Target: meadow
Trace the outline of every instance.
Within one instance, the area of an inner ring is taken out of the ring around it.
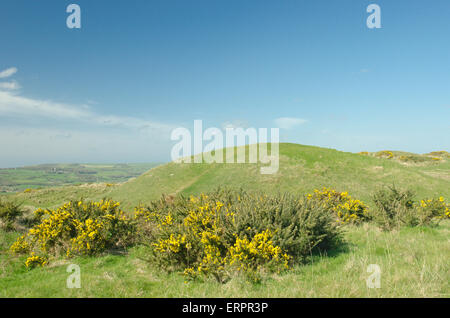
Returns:
[[[8,194],[3,197],[21,203],[27,217],[31,219],[35,210],[39,208],[50,216],[60,211],[80,215],[79,211],[91,211],[95,217],[85,224],[75,219],[80,233],[72,239],[78,243],[75,250],[61,235],[61,244],[53,250],[45,266],[25,266],[28,255],[10,253],[10,246],[28,230],[23,225],[11,230],[0,230],[0,297],[450,297],[450,246],[449,242],[450,222],[443,213],[450,199],[449,153],[439,152],[422,155],[386,151],[375,153],[347,153],[329,149],[291,144],[280,144],[280,172],[275,175],[260,175],[258,165],[178,164],[171,163],[158,166],[133,179],[117,184],[98,183],[55,187]],[[118,223],[105,223],[104,228],[123,223],[121,235],[111,241],[121,242],[121,248],[108,248],[111,238],[95,234],[90,241],[87,225],[96,224],[97,220],[122,220]],[[235,269],[232,258],[239,246],[244,253],[246,244],[250,247],[249,258],[237,263],[250,273],[259,272],[256,280],[240,275],[219,279],[217,274]],[[201,194],[224,186],[234,190],[243,189],[259,194],[246,199],[234,193],[229,205],[225,195],[203,201]],[[266,260],[278,266],[282,249],[298,256],[299,261],[289,263],[288,270],[263,271]],[[199,267],[194,279],[186,276],[194,270],[176,267],[186,259],[180,258],[180,251],[191,244],[196,246],[187,248],[200,256],[188,259],[187,264],[194,260]],[[128,228],[137,216],[143,216],[143,232],[153,239],[127,244],[126,236],[142,231]],[[333,240],[335,231],[339,231],[339,240],[325,248],[296,249],[291,242],[316,241],[316,245],[327,236]],[[81,289],[66,288],[68,264],[78,264],[81,269]],[[377,264],[381,270],[380,288],[368,288],[365,281],[371,274],[367,271],[369,264]],[[262,250],[251,252],[252,242],[273,225],[273,240],[261,241]],[[411,190],[411,196],[405,192],[386,197],[373,195],[387,187]],[[196,226],[185,226],[196,217],[204,226],[197,237]],[[289,214],[273,219],[271,213],[279,208]],[[291,224],[297,223],[308,231],[293,230]],[[393,210],[395,214],[390,223],[385,220]],[[207,256],[215,248],[219,257]],[[200,275],[200,266],[203,272],[210,271],[211,275]],[[310,199],[321,204],[309,206]],[[116,201],[99,201],[107,197]],[[225,223],[230,216],[234,222]],[[72,205],[61,205],[72,200]],[[66,258],[72,251],[79,252]],[[45,215],[38,220],[44,223]]]

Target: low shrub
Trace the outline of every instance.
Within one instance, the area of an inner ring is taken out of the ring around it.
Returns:
[[[449,153],[446,151],[434,151],[429,153],[428,154],[428,155],[441,157],[445,157],[450,158],[450,153]]]
[[[222,283],[236,272],[242,272],[253,281],[259,281],[262,271],[278,271],[288,268],[291,262],[298,261],[311,254],[313,249],[330,247],[338,241],[339,235],[336,223],[322,205],[317,205],[305,199],[299,199],[287,194],[275,196],[269,196],[241,191],[219,190],[211,193],[189,198],[179,197],[170,202],[164,199],[154,202],[147,207],[139,207],[136,212],[136,217],[142,223],[153,251],[153,260],[168,271],[182,271],[189,277],[212,276]]]
[[[21,204],[11,201],[3,200],[0,199],[0,223],[3,228],[7,230],[10,230],[14,228],[14,224],[15,222],[23,213],[24,212],[21,206]]]
[[[32,253],[31,256],[28,257],[25,263],[25,265],[26,267],[31,269],[38,266],[42,267],[46,265],[47,265],[48,261],[46,257],[39,256]]]
[[[384,230],[390,230],[404,226],[409,226],[434,225],[444,218],[448,218],[450,214],[449,209],[450,205],[446,203],[443,197],[436,199],[430,199],[422,200],[418,203],[414,201],[414,193],[410,190],[402,190],[398,189],[394,186],[378,190],[373,197],[375,208],[372,212],[374,221]]]
[[[32,253],[27,263],[34,264],[39,260],[45,259],[45,264],[49,256],[65,255],[69,257],[73,255],[93,255],[101,253],[107,249],[125,247],[134,243],[134,234],[136,229],[135,222],[127,216],[119,207],[119,203],[111,200],[102,200],[98,202],[86,202],[82,200],[67,203],[55,210],[43,209],[36,210],[35,215],[41,222],[34,226],[24,235],[18,238],[16,242],[9,249],[15,253]]]
[[[346,192],[339,192],[330,188],[325,187],[321,190],[315,189],[313,193],[307,195],[308,200],[317,201],[333,212],[338,223],[342,224],[353,223],[360,223],[364,221],[368,221],[370,219],[367,205],[358,199],[354,199]]]
[[[402,155],[397,158],[402,162],[409,163],[414,163],[419,164],[417,163],[422,163],[426,162],[430,160],[430,158],[419,155]]]
[[[450,204],[445,202],[445,200],[442,196],[438,198],[426,199],[420,201],[418,209],[421,216],[425,219],[424,223],[429,222],[428,219],[446,219],[450,218]]]
[[[394,158],[394,155],[392,151],[384,150],[385,151],[380,151],[376,153],[375,154],[376,158],[377,157],[383,158],[390,159]]]
[[[375,208],[372,212],[374,221],[384,230],[391,230],[402,225],[415,225],[416,220],[414,216],[416,212],[414,209],[414,193],[409,190],[400,190],[393,186],[391,187],[386,187],[377,191],[373,196],[373,201],[375,205]]]
[[[272,271],[279,268],[289,268],[288,264],[291,257],[286,254],[279,246],[274,245],[272,240],[273,234],[269,229],[257,234],[250,240],[245,237],[242,239],[236,236],[236,243],[228,249],[228,254],[225,259],[225,263],[236,269],[238,271],[243,271],[251,281],[256,282],[260,280],[259,273],[262,267],[268,267],[272,266]]]
[[[312,250],[326,250],[335,246],[340,241],[340,231],[330,208],[315,200],[309,200],[304,197],[297,197],[291,194],[287,193],[270,196],[256,193],[241,193],[231,208],[235,216],[233,221],[226,226],[226,235],[231,238],[235,233],[252,237],[268,229],[274,233],[273,242],[287,252],[294,260],[301,261],[311,254]]]

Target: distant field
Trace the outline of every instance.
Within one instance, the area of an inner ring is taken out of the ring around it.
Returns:
[[[157,163],[136,163],[134,164],[46,164],[40,165],[6,169],[0,169],[0,193],[24,191],[26,189],[35,189],[89,183],[117,183],[126,181],[141,174],[158,165]]]

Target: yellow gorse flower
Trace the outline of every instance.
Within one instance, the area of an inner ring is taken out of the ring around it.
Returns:
[[[29,243],[25,240],[25,235],[21,235],[16,241],[10,248],[10,251],[14,253],[23,253],[27,252],[30,248],[30,247]]]
[[[237,265],[237,270],[248,270],[256,266],[261,265],[267,261],[273,261],[279,264],[283,265],[283,267],[288,268],[288,263],[291,257],[282,252],[281,248],[273,245],[271,239],[273,235],[271,231],[268,229],[256,234],[250,241],[246,238],[236,238],[236,243],[229,250],[228,261],[230,265]]]
[[[34,254],[34,252],[33,252],[30,257],[28,257],[25,263],[26,267],[29,268],[33,268],[39,266],[45,266],[47,263],[47,259],[44,257],[39,256]]]
[[[235,214],[232,210],[232,207],[221,201],[212,199],[205,195],[201,195],[197,197],[191,196],[188,201],[187,212],[183,218],[176,222],[173,215],[169,212],[165,215],[156,209],[148,209],[138,208],[135,212],[136,218],[142,218],[147,222],[155,225],[159,232],[164,238],[160,238],[153,246],[156,253],[174,260],[180,259],[184,254],[188,259],[190,255],[196,255],[183,271],[185,275],[192,278],[198,275],[206,275],[213,274],[216,278],[224,274],[232,267],[244,271],[255,270],[266,262],[271,262],[287,269],[290,257],[271,241],[272,233],[268,230],[258,233],[251,239],[235,237],[235,244],[230,245],[224,237],[225,227],[235,223]],[[249,226],[248,231],[253,230]]]
[[[124,212],[119,209],[120,203],[112,200],[102,200],[98,202],[87,202],[82,201],[69,202],[54,210],[46,209],[37,209],[34,213],[40,219],[40,223],[31,228],[28,233],[18,238],[14,244],[10,247],[11,251],[17,253],[26,252],[30,250],[38,251],[44,254],[60,254],[62,251],[66,256],[70,256],[78,254],[93,254],[103,251],[107,246],[115,243],[111,242],[117,233],[119,227],[127,228],[130,223]],[[30,266],[38,261],[38,256],[33,254],[27,261]],[[46,259],[42,264],[47,264]]]
[[[444,197],[441,196],[441,197],[433,199],[423,199],[420,201],[419,210],[420,212],[428,210],[431,211],[432,215],[437,218],[440,219],[450,218],[450,204],[446,203]]]
[[[339,192],[333,189],[324,187],[322,190],[315,189],[313,194],[308,194],[307,197],[308,200],[316,199],[326,206],[330,207],[335,213],[337,217],[337,221],[342,224],[347,223],[351,223],[358,222],[362,220],[367,217],[368,211],[368,206],[361,201],[357,199],[353,199],[347,192]]]

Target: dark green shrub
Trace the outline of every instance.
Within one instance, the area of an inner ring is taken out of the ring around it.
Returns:
[[[317,249],[328,249],[336,244],[340,237],[337,224],[331,212],[318,202],[304,198],[298,198],[289,194],[270,196],[263,194],[220,189],[214,192],[194,197],[163,198],[145,207],[139,207],[136,211],[136,219],[139,220],[140,227],[153,251],[153,262],[170,271],[184,270],[186,276],[197,277],[201,274],[214,276],[218,281],[222,282],[235,272],[243,272],[253,281],[257,281],[261,271],[279,270],[287,267],[290,262],[303,260]]]
[[[21,215],[22,217],[23,211],[21,205],[21,204],[11,201],[4,200],[0,200],[0,222],[5,229],[10,230],[12,229],[15,222]]]
[[[433,218],[431,215],[427,215],[426,211],[419,211],[414,201],[414,193],[410,190],[404,190],[398,189],[394,186],[384,188],[376,192],[373,196],[373,200],[375,204],[375,208],[372,212],[374,221],[384,230],[390,230],[404,226],[415,226],[427,224],[431,224]]]
[[[268,229],[274,233],[273,240],[274,244],[281,247],[285,251],[295,260],[300,261],[311,254],[315,250],[326,250],[332,248],[339,242],[340,238],[339,230],[332,211],[317,200],[309,200],[304,197],[299,198],[287,193],[271,196],[255,193],[242,194],[232,207],[232,210],[235,214],[235,222],[231,223],[226,226],[226,235],[231,237],[235,234],[253,236],[262,231]]]

